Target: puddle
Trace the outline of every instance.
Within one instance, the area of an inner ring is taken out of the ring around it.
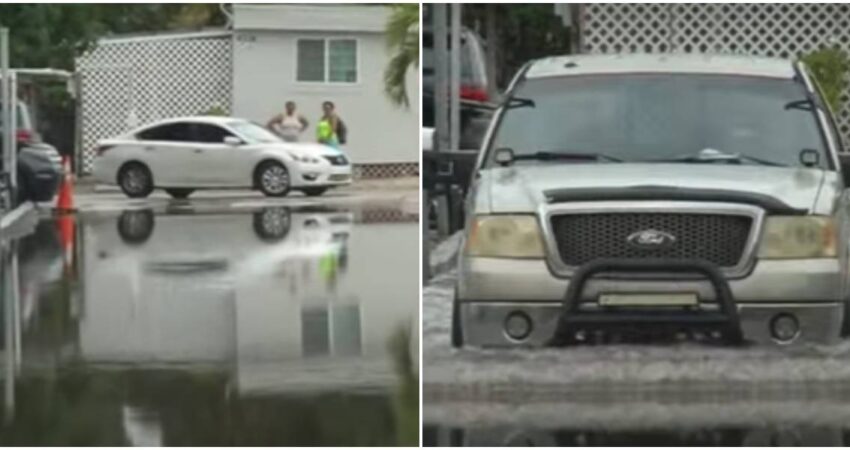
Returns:
[[[417,445],[419,428],[418,356],[418,217],[397,210],[365,207],[353,209],[267,207],[260,209],[195,210],[190,207],[79,214],[66,220],[43,219],[32,235],[3,245],[2,342],[3,409],[0,413],[0,445],[305,445]]]

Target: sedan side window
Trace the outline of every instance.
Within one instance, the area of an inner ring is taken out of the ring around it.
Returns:
[[[189,126],[185,123],[173,123],[154,127],[143,131],[137,134],[137,139],[148,141],[175,141],[186,142],[191,141]]]
[[[194,138],[193,141],[203,143],[216,143],[220,144],[223,143],[225,138],[229,136],[234,136],[232,133],[221,127],[209,124],[193,124],[194,133],[193,131]]]

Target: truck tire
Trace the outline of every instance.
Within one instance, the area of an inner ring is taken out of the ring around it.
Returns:
[[[460,304],[457,298],[457,292],[455,289],[455,294],[452,303],[451,333],[451,344],[453,348],[462,348],[464,345],[460,313]]]

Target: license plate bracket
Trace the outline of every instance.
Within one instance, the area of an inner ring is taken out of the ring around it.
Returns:
[[[698,303],[698,298],[696,293],[632,293],[628,294],[618,293],[613,293],[609,294],[599,294],[598,301],[601,306],[696,306]]]

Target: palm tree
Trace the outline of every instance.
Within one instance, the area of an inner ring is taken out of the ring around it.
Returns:
[[[409,107],[409,99],[406,87],[406,74],[411,65],[418,68],[419,60],[419,4],[413,3],[411,4],[396,4],[391,6],[392,11],[386,25],[386,45],[393,55],[384,70],[384,91],[392,103],[397,106]]]

